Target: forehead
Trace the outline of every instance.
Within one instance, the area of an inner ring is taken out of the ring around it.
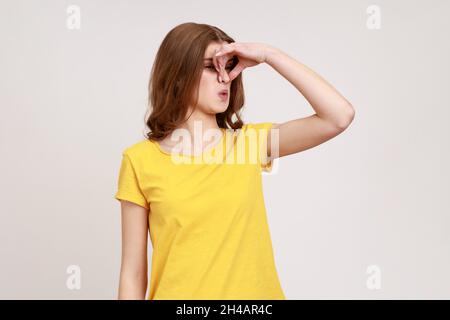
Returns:
[[[219,50],[222,45],[228,43],[225,41],[221,41],[223,42],[214,42],[210,43],[205,51],[204,60],[207,61],[212,61],[212,59],[216,51],[217,52]],[[232,58],[227,61],[229,61],[233,60],[233,58]]]
[[[227,43],[226,41],[222,41],[218,42],[219,41],[215,41],[210,43],[209,44],[206,50],[205,51],[205,58],[207,57],[211,57],[215,52],[219,50],[222,45]]]

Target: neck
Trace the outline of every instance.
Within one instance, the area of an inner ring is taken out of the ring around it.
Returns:
[[[221,134],[220,128],[217,123],[215,114],[207,114],[201,113],[195,114],[195,111],[188,120],[179,127],[181,129],[186,129],[189,133],[190,137],[191,145],[196,146],[201,150],[204,145],[210,143],[208,142],[217,141],[221,138],[222,132]]]

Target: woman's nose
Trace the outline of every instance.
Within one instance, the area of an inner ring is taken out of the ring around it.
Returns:
[[[221,73],[221,71],[218,72],[218,81],[221,83],[225,83],[229,82],[230,79],[228,74],[224,69]]]
[[[219,63],[217,59],[214,61],[214,65],[217,72],[217,76],[218,80],[220,83],[229,81],[229,77],[224,67]]]

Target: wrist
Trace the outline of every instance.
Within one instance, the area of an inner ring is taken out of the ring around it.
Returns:
[[[267,46],[265,52],[265,57],[264,62],[270,65],[273,61],[274,57],[281,51],[275,47],[268,45]]]

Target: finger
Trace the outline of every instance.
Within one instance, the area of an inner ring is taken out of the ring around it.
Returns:
[[[229,81],[229,76],[225,69],[229,59],[233,57],[234,47],[229,44],[225,44],[217,51],[216,51],[213,57],[213,62],[216,68],[216,70],[218,69],[219,74],[222,80],[227,81]],[[216,65],[217,62],[217,67]]]
[[[223,57],[219,57],[218,62],[219,68],[219,72],[223,80],[224,79],[226,78],[226,65],[227,57],[225,56],[221,56]]]
[[[215,54],[216,56],[221,55],[228,54],[232,53],[235,49],[234,43],[225,43],[227,44],[223,44],[220,48]]]
[[[227,83],[228,81],[229,83],[230,79],[229,74],[225,71],[223,71],[222,76],[223,82]]]
[[[229,74],[229,81],[231,81],[235,79],[245,68],[245,67],[242,63],[238,63]]]
[[[226,69],[229,64],[230,60],[231,62],[233,58],[234,57],[232,53],[228,53],[230,54],[224,54],[223,56],[219,57],[220,64],[222,72],[222,77],[225,78],[226,78],[225,74],[226,75],[228,76],[227,69]],[[223,59],[220,59],[221,58]]]
[[[215,52],[214,57],[217,57],[219,61],[223,61],[225,58],[225,63],[228,61],[226,60],[233,56],[234,51],[234,47],[233,47],[229,44],[224,44],[219,50]]]
[[[222,66],[219,62],[219,69],[218,74],[219,82],[224,82],[226,78],[226,72],[224,66]]]
[[[215,68],[217,72],[220,72],[221,67],[221,63],[222,57],[220,55],[216,55],[217,52],[219,52],[216,48],[216,53],[214,54],[212,60],[213,58],[213,63]]]
[[[227,57],[227,55],[220,55],[218,56],[214,55],[213,58],[213,63],[216,70],[221,78],[224,79],[225,77],[224,73],[227,73],[225,72],[225,68]],[[219,80],[220,82],[220,79]]]
[[[213,64],[217,72],[220,72],[220,68],[218,62],[218,58],[214,53],[213,58]]]

